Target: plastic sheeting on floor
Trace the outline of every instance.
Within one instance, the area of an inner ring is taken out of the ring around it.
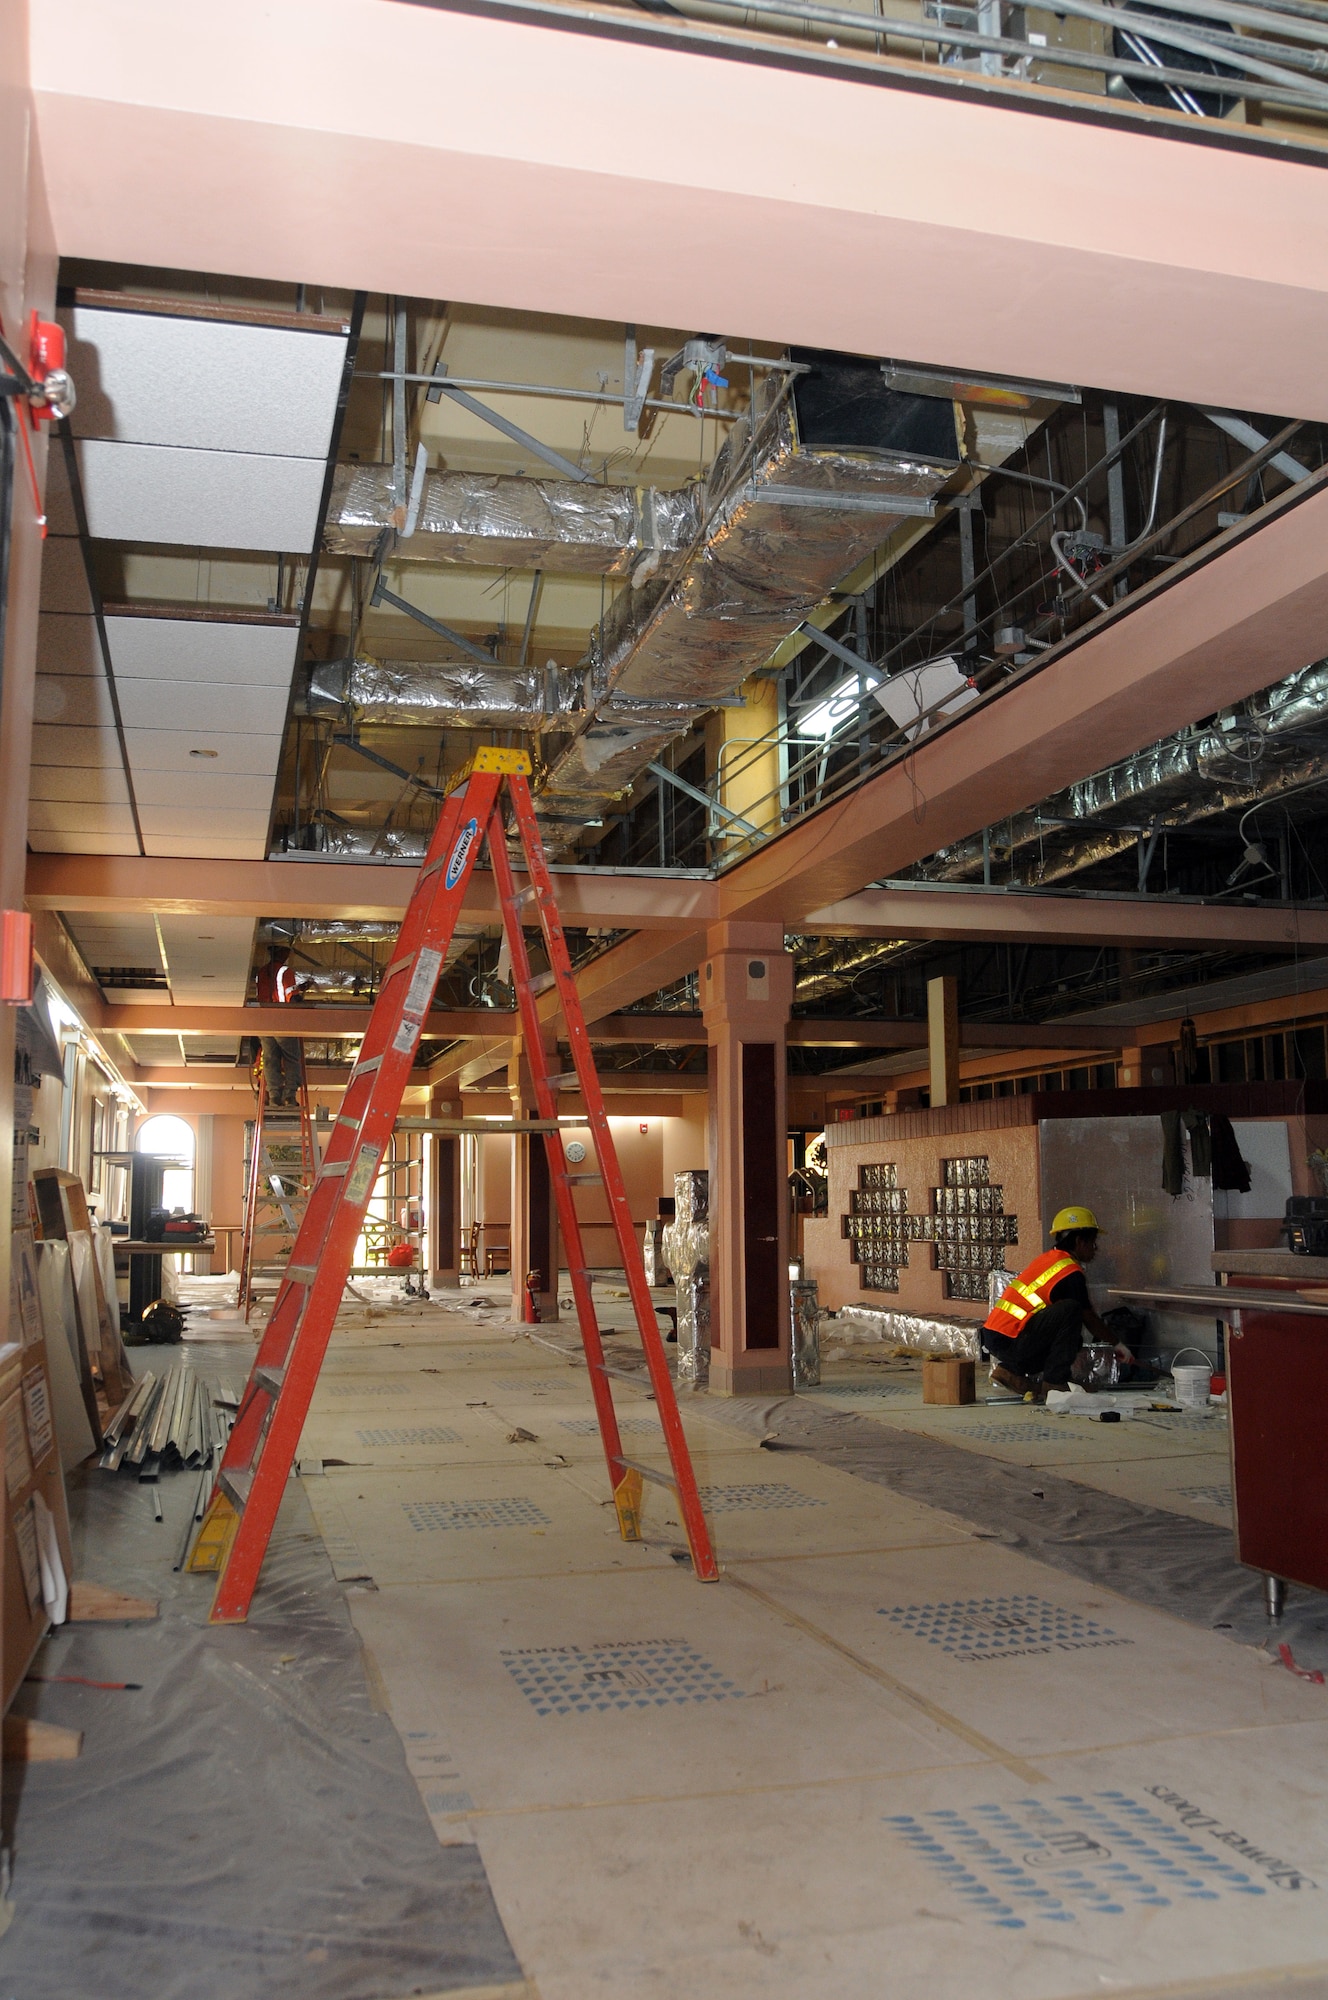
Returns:
[[[1289,1590],[1287,1613],[1280,1625],[1270,1626],[1264,1614],[1262,1578],[1236,1561],[1231,1529],[1112,1494],[1041,1465],[1032,1470],[947,1443],[942,1437],[901,1430],[801,1397],[763,1401],[710,1399],[706,1415],[775,1442],[775,1451],[801,1452],[958,1516],[1045,1563],[1140,1602],[1252,1644],[1289,1642],[1299,1663],[1328,1670],[1328,1598],[1309,1591]]]
[[[85,1732],[82,1755],[73,1762],[4,1768],[4,1841],[13,1851],[12,1922],[0,1942],[0,1992],[6,2000],[272,2000],[382,2000],[516,1984],[521,1978],[474,1844],[439,1845],[391,1722],[373,1704],[359,1641],[298,1483],[292,1482],[248,1626],[209,1628],[211,1580],[171,1571],[199,1476],[172,1474],[160,1483],[166,1521],[154,1521],[148,1487],[89,1468],[71,1484],[78,1575],[161,1600],[156,1623],[66,1627],[41,1648],[33,1673],[142,1683],[141,1690],[115,1691],[65,1684],[24,1686],[18,1709]]]

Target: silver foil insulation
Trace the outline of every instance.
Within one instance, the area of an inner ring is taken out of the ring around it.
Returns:
[[[672,557],[692,543],[699,528],[698,493],[693,487],[673,492],[561,480],[439,471],[426,475],[422,502],[413,536],[398,535],[390,551],[392,560],[623,576],[642,556]],[[332,554],[372,556],[384,530],[403,526],[394,509],[391,466],[337,466],[323,545]]]
[[[838,582],[909,518],[926,513],[953,468],[875,453],[800,448],[790,407],[782,402],[762,422],[754,447],[748,445],[744,423],[735,426],[707,482],[706,527],[682,558],[647,575],[644,563],[611,605],[588,655],[587,719],[551,770],[541,803],[553,811],[588,813],[618,795],[664,746],[723,696],[731,695]]]
[[[570,712],[579,698],[579,678],[548,667],[517,669],[466,662],[384,661],[363,654],[354,658],[312,664],[304,693],[296,702],[295,713],[310,717],[367,724],[448,728],[503,727],[531,731],[548,726]]]
[[[678,1381],[698,1388],[708,1385],[711,1352],[710,1303],[709,1175],[707,1171],[687,1171],[675,1173],[675,1217],[660,1234],[664,1259],[673,1275],[677,1304]]]
[[[878,1339],[920,1353],[955,1355],[978,1361],[982,1358],[977,1323],[948,1318],[848,1304],[839,1310],[835,1324],[836,1333],[859,1338]]]

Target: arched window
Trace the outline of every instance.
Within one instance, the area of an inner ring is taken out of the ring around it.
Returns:
[[[168,1210],[178,1207],[192,1211],[194,1174],[195,1138],[193,1130],[183,1119],[172,1115],[157,1115],[146,1120],[136,1135],[135,1148],[140,1152],[166,1156],[180,1162],[179,1166],[169,1168],[163,1173],[162,1204]]]

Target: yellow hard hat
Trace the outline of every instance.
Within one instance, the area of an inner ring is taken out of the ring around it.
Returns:
[[[1094,1213],[1088,1207],[1072,1205],[1064,1208],[1057,1213],[1052,1222],[1050,1234],[1054,1235],[1078,1231],[1100,1231],[1100,1226]]]

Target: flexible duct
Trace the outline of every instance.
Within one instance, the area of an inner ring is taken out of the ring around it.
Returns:
[[[351,715],[360,724],[459,728],[511,728],[532,732],[573,713],[580,699],[580,678],[553,667],[516,669],[465,662],[380,661],[366,654],[351,659],[311,663],[303,693],[297,697],[294,713],[308,717],[342,721]]]
[[[393,561],[465,564],[599,575],[623,575],[639,557],[675,555],[689,546],[699,529],[698,494],[693,487],[674,492],[524,477],[444,471],[427,475],[415,532],[409,537],[398,535],[392,549]],[[373,556],[384,530],[399,527],[390,465],[337,466],[323,547],[331,554]]]

